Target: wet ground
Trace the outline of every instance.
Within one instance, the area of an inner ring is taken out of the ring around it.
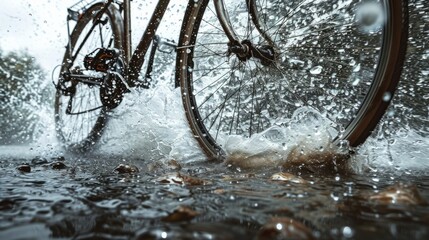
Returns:
[[[289,239],[429,239],[429,177],[410,174],[401,174],[369,170],[359,174],[318,176],[313,174],[280,173],[281,169],[242,170],[238,168],[216,163],[204,163],[181,165],[174,161],[168,161],[163,164],[146,162],[140,159],[125,159],[109,156],[67,156],[55,155],[40,157],[23,147],[10,147],[7,152],[27,152],[19,158],[4,153],[0,155],[0,239]]]

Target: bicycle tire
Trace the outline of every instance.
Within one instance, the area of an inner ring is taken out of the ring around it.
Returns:
[[[57,137],[66,148],[71,151],[85,152],[93,148],[99,140],[108,121],[108,116],[109,108],[102,104],[100,98],[100,87],[80,82],[73,83],[72,80],[64,78],[64,73],[72,73],[78,71],[85,71],[85,74],[100,74],[90,70],[85,70],[83,59],[85,56],[98,48],[105,47],[113,47],[121,51],[123,48],[123,26],[121,14],[117,8],[111,5],[106,9],[104,3],[96,3],[83,12],[71,33],[69,45],[67,45],[61,68],[55,99],[55,120]],[[102,14],[100,19],[109,21],[102,23],[95,23],[99,27],[91,28],[98,14]],[[71,114],[66,113],[67,108],[70,104]],[[74,92],[72,97],[70,92]]]
[[[183,103],[187,119],[195,137],[209,159],[225,158],[224,144],[227,137],[233,135],[248,137],[265,130],[275,125],[282,125],[282,120],[291,118],[295,110],[304,106],[309,106],[331,121],[330,125],[335,129],[333,140],[337,145],[345,141],[354,148],[364,142],[374,129],[384,114],[392,98],[399,81],[406,51],[408,32],[408,0],[360,1],[354,0],[333,2],[329,1],[269,1],[270,7],[258,9],[265,26],[271,22],[270,28],[266,27],[265,33],[273,32],[272,38],[279,42],[276,47],[276,51],[283,47],[270,66],[262,66],[260,61],[250,59],[239,59],[227,49],[228,41],[215,16],[215,8],[207,0],[188,6],[182,26],[177,57],[176,74],[176,81],[180,83]],[[230,3],[225,6],[226,10],[234,11],[233,27],[240,36],[239,29],[243,28],[241,37],[255,41],[255,45],[263,46],[264,36],[255,32],[254,18],[246,16],[250,11],[235,4],[235,9],[231,10]],[[366,16],[365,3],[381,11]],[[330,11],[331,15],[324,16],[326,20],[315,23],[324,13]],[[249,112],[250,118],[244,114],[238,119],[237,111]],[[303,84],[312,82],[318,83],[320,88]],[[278,22],[277,15],[283,16],[284,22]],[[271,11],[276,11],[276,15],[262,14]],[[240,73],[241,77],[237,72],[238,66],[243,66]],[[252,71],[259,72],[257,77],[252,76]],[[287,72],[282,64],[293,70]],[[247,25],[239,22],[247,19]],[[261,119],[253,120],[257,114]],[[258,128],[251,125],[258,122]],[[245,106],[244,100],[251,102]],[[225,69],[215,68],[222,65]],[[270,81],[278,78],[282,81]],[[246,77],[253,80],[242,80]],[[224,81],[223,76],[229,77]],[[318,37],[317,41],[310,41]]]

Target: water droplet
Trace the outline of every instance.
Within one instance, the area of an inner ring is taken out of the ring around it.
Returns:
[[[339,91],[338,89],[331,89],[330,91],[333,96],[334,96],[338,95]]]
[[[339,199],[339,195],[338,197],[335,193],[331,193],[330,195],[331,197],[334,201],[338,201]]]
[[[383,96],[383,101],[387,102],[391,100],[392,94],[389,92],[385,92]]]
[[[342,231],[344,237],[349,238],[353,237],[354,231],[353,233],[353,228],[352,230],[349,226],[345,226],[342,230]]]
[[[354,67],[353,72],[359,72],[361,68],[361,66],[362,65],[358,64]]]
[[[313,67],[311,70],[310,68],[310,73],[314,75],[317,75],[321,73],[323,69],[323,67],[321,66],[317,66]]]

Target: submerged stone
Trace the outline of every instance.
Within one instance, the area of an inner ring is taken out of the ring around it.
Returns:
[[[114,170],[116,172],[120,174],[129,174],[138,173],[139,171],[139,170],[136,166],[132,165],[123,164],[119,164]]]
[[[19,166],[17,168],[15,168],[21,172],[27,173],[31,172],[31,168],[30,165],[26,164],[24,164]]]
[[[351,173],[350,160],[351,155],[348,153],[344,153],[338,152],[333,149],[325,149],[321,151],[316,150],[312,150],[302,149],[299,147],[295,147],[289,154],[285,162],[282,166],[285,170],[294,173],[308,174],[323,175],[334,175],[336,174],[347,175]]]
[[[290,173],[280,172],[281,173],[276,173],[272,175],[270,179],[274,181],[280,181],[291,182],[300,184],[304,184],[308,182],[300,177],[294,175]]]
[[[176,170],[178,171],[182,169],[182,166],[175,160],[171,160],[167,162],[167,166],[172,170]]]
[[[265,239],[315,239],[311,229],[306,226],[297,220],[285,217],[279,218],[273,218],[260,229],[257,235],[256,239],[260,240]]]
[[[62,162],[58,161],[51,164],[52,169],[57,170],[67,169],[66,168],[68,167]]]
[[[406,184],[400,182],[390,186],[378,193],[369,197],[369,200],[378,204],[387,205],[387,204],[410,205],[427,205],[426,201],[420,194],[416,186],[412,185]]]
[[[166,175],[165,175],[157,179],[157,182],[165,184],[169,184],[186,185],[194,186],[197,185],[205,185],[210,183],[211,182],[195,177],[193,177],[179,173],[171,173]]]

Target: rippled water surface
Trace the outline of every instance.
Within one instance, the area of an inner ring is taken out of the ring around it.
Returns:
[[[8,147],[8,152],[30,152],[22,158],[10,157],[3,148],[0,164],[0,239],[206,239],[269,239],[289,237],[293,238],[372,239],[427,239],[429,235],[429,177],[403,174],[383,173],[368,170],[359,175],[303,175],[299,177],[288,175],[283,181],[273,180],[272,174],[280,173],[281,169],[263,169],[256,171],[244,170],[218,163],[202,163],[179,166],[174,161],[163,164],[104,156],[51,156],[44,158],[32,156],[31,151],[24,147]],[[129,169],[117,167],[125,163]]]

